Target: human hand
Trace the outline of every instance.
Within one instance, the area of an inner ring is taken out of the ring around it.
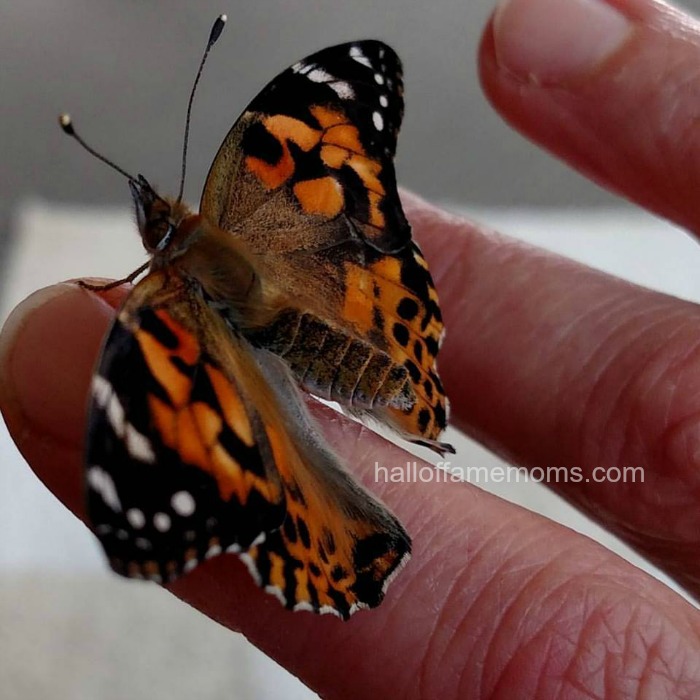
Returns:
[[[323,428],[355,473],[396,512],[414,539],[414,557],[377,610],[360,613],[347,623],[286,611],[256,588],[234,556],[212,558],[168,588],[231,629],[239,630],[325,697],[698,697],[700,693],[700,620],[695,609],[658,582],[587,539],[465,484],[370,483],[375,464],[402,464],[413,457],[354,424],[322,409]],[[579,467],[587,477],[598,465],[639,466],[646,470],[643,484],[553,484],[561,493],[695,593],[700,593],[698,462],[700,359],[697,349],[700,313],[695,305],[644,289],[483,230],[406,196],[404,205],[435,277],[449,331],[441,356],[441,372],[452,400],[452,423],[520,465]],[[700,26],[666,6],[644,0],[514,0],[486,30],[481,50],[482,79],[487,93],[503,115],[519,129],[602,184],[695,231],[700,231],[695,197],[700,183],[700,141],[693,129],[700,111]],[[69,508],[83,516],[81,476],[87,387],[102,337],[125,290],[114,290],[101,298],[70,284],[41,291],[18,308],[3,331],[0,352],[0,404],[13,436],[34,471]],[[610,6],[619,8],[608,31],[600,24]],[[579,10],[598,20],[557,16]],[[603,44],[608,56],[593,56],[594,43]]]

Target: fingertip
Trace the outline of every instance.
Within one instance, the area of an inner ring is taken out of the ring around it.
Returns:
[[[495,11],[493,23],[496,56],[501,67],[522,80],[539,84],[561,84],[584,77],[599,68],[625,44],[633,32],[634,26],[627,17],[610,3],[600,0],[502,0]]]
[[[120,293],[104,298],[83,289],[70,281],[39,290],[19,304],[9,316],[0,334],[0,408],[14,441],[37,475],[63,500],[76,508],[81,501],[80,468],[86,417],[87,393],[91,375],[103,338],[114,314],[113,307]]]

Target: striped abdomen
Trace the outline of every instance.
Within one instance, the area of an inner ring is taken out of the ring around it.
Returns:
[[[415,400],[407,370],[404,366],[393,361],[389,355],[339,329],[311,314],[290,310],[280,314],[271,325],[248,336],[251,341],[269,350],[285,360],[298,382],[304,389],[317,396],[359,409],[370,409],[382,406],[390,406],[402,409],[410,409]]]

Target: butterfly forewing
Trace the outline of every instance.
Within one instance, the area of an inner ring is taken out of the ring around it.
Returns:
[[[392,49],[375,40],[331,47],[302,60],[278,76],[254,99],[226,138],[212,166],[202,196],[201,211],[220,226],[247,242],[285,302],[276,321],[249,334],[252,340],[276,352],[287,361],[301,384],[312,393],[333,399],[359,416],[377,418],[408,438],[442,449],[435,441],[447,424],[447,404],[435,361],[444,331],[437,295],[425,260],[414,242],[398,196],[393,161],[403,110],[403,87],[400,61]],[[318,333],[304,332],[310,323],[322,328]]]
[[[235,551],[248,548],[257,537],[280,526],[285,515],[284,494],[272,462],[264,426],[255,408],[242,395],[234,377],[227,373],[207,350],[201,327],[202,320],[192,316],[192,293],[181,279],[160,273],[150,275],[134,289],[108,335],[97,372],[93,378],[88,439],[87,470],[89,517],[115,569],[121,573],[167,580],[194,567],[203,557],[228,549]]]

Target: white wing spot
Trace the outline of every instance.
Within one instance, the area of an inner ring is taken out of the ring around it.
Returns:
[[[278,599],[283,606],[286,606],[287,602],[285,597],[282,591],[279,587],[272,585],[267,585],[264,590]]]
[[[342,619],[342,616],[340,612],[331,606],[327,605],[323,605],[318,609],[319,614],[330,614]]]
[[[355,93],[350,84],[344,81],[337,80],[332,82],[328,83],[329,87],[333,89],[340,98],[350,100],[355,98]]]
[[[140,509],[134,508],[130,508],[126,513],[126,517],[130,525],[135,529],[141,529],[145,526],[146,520],[144,514]]]
[[[110,383],[100,375],[94,375],[92,383],[92,391],[93,397],[100,407],[104,407],[112,394],[113,390]]]
[[[381,95],[379,98],[380,105],[385,108],[388,107],[388,99],[386,95]]]
[[[375,128],[379,131],[382,131],[384,127],[384,121],[382,115],[378,111],[374,111],[372,117]]]
[[[375,81],[380,85],[383,85],[385,81],[384,76],[379,73],[375,73],[374,76]]]
[[[122,507],[113,479],[105,470],[98,466],[94,466],[88,471],[87,480],[91,488],[101,496],[104,501],[114,512],[122,512]]]
[[[155,457],[149,440],[126,421],[124,409],[115,393],[111,384],[103,377],[95,374],[92,384],[92,391],[93,397],[98,406],[104,410],[108,420],[116,435],[125,441],[128,453],[134,458],[147,463],[155,463]]]
[[[266,534],[265,532],[261,532],[251,543],[248,548],[252,548],[257,546],[263,543],[266,539]]]
[[[120,438],[124,438],[125,416],[123,407],[114,393],[110,393],[108,401],[104,408],[108,419],[115,432]]]
[[[154,514],[153,522],[156,529],[161,532],[167,532],[170,528],[171,524],[171,520],[169,516],[165,513],[160,513]]]
[[[329,82],[333,80],[333,76],[321,68],[315,68],[306,74],[306,77],[310,80],[317,83],[324,83]]]
[[[174,511],[179,515],[183,517],[191,516],[194,513],[196,506],[195,500],[189,492],[185,491],[179,491],[174,494],[171,499],[171,505]]]
[[[188,573],[194,569],[199,563],[196,557],[187,560],[183,567],[183,572]]]
[[[205,558],[208,559],[218,555],[222,553],[222,549],[220,545],[215,544],[210,547],[205,554]]]
[[[369,609],[369,606],[365,603],[361,602],[357,602],[352,604],[349,610],[349,615],[351,616],[356,612],[359,610],[368,609]]]
[[[262,585],[262,580],[254,561],[252,557],[248,553],[243,552],[239,556],[241,560],[244,563],[250,574],[258,586]]]
[[[155,462],[155,456],[150,441],[142,434],[135,429],[130,423],[125,423],[125,438],[127,449],[130,455],[142,462],[151,464]]]
[[[136,546],[140,549],[147,550],[152,550],[152,543],[147,538],[141,537],[137,537],[134,542]]]
[[[352,59],[361,64],[369,68],[372,68],[372,63],[362,52],[359,46],[352,46],[349,54]]]

